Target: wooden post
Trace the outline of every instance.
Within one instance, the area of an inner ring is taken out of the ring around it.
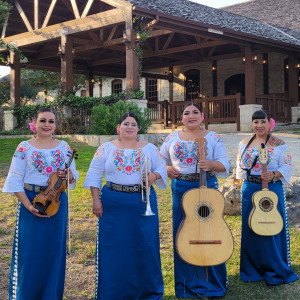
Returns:
[[[93,91],[94,83],[96,83],[91,81],[94,80],[92,72],[90,72],[86,74],[85,83],[86,93],[86,97],[93,97]]]
[[[10,102],[11,104],[15,104],[16,106],[20,106],[20,80],[21,82],[20,75],[20,68],[21,70],[20,64],[20,60],[18,56],[14,53],[10,51],[10,61],[11,65],[10,78]]]
[[[73,47],[72,43],[71,38],[70,38],[63,34],[61,37],[61,75],[62,91],[63,95],[64,95],[69,92],[73,91],[73,60],[72,47]]]
[[[236,101],[237,117],[237,131],[240,131],[240,108],[239,108],[241,104],[241,93],[237,93],[236,96]]]
[[[139,89],[139,59],[137,54],[134,48],[138,49],[140,47],[139,46],[138,42],[135,42],[134,32],[133,27],[132,21],[132,17],[126,21],[126,28],[125,32],[126,38],[125,44],[126,42],[126,90],[128,94],[131,90],[134,90]]]
[[[245,50],[245,104],[255,104],[256,102],[255,81],[255,72],[253,58],[253,51],[251,47],[246,45]]]
[[[288,71],[289,89],[289,98],[293,100],[293,106],[298,106],[298,77],[296,67],[296,63],[297,63],[295,55],[289,55],[288,58],[288,63],[289,67]]]

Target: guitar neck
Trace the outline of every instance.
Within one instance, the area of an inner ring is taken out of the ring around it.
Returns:
[[[207,187],[205,186],[207,186],[206,173],[206,172],[201,169],[200,170],[200,176],[199,183],[200,187],[203,186]]]
[[[262,189],[268,189],[268,182],[267,180],[263,180],[262,178]],[[265,164],[261,164],[262,166],[262,172],[267,172],[267,165]]]

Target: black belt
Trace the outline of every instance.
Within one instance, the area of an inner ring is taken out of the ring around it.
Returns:
[[[136,185],[123,185],[114,183],[107,181],[106,184],[107,187],[113,190],[121,192],[130,193],[140,193],[142,189],[140,184]]]
[[[262,180],[261,177],[257,176],[248,175],[247,177],[247,181],[258,184],[262,184]],[[275,182],[280,180],[279,178],[275,177],[275,178],[267,182],[270,183],[275,183]]]
[[[37,185],[24,183],[23,185],[24,189],[29,191],[39,193],[45,191],[47,188],[47,186],[39,186]]]
[[[198,173],[192,173],[190,174],[181,174],[175,179],[178,179],[188,181],[199,181],[200,177],[200,174]],[[212,170],[211,170],[207,172],[207,179],[209,179],[216,173]]]

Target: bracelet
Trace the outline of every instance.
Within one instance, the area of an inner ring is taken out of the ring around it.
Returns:
[[[274,176],[272,180],[274,180],[276,177],[276,175],[274,171],[273,172]]]
[[[154,174],[156,178],[155,181],[158,180],[158,177],[156,173],[152,173]]]

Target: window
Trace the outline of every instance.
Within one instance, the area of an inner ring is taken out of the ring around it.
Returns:
[[[146,93],[146,99],[149,101],[158,101],[158,92],[157,83],[157,79],[147,78]]]
[[[114,80],[112,82],[112,94],[118,94],[122,92],[122,80],[118,79]]]
[[[86,90],[84,89],[80,91],[81,97],[86,97]]]
[[[185,94],[186,101],[192,100],[200,97],[200,71],[195,69],[194,69],[187,71],[185,74],[186,79],[185,84],[185,88],[186,96]]]

